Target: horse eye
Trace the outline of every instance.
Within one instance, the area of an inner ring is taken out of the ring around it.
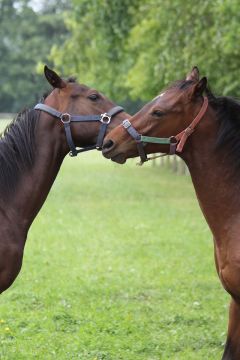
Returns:
[[[154,110],[152,113],[153,116],[160,117],[164,115],[164,113],[162,111],[158,110]]]
[[[95,101],[99,99],[99,95],[94,93],[95,94],[90,94],[88,97],[90,100]]]

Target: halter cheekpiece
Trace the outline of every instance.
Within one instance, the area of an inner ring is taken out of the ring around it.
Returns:
[[[111,121],[112,117],[113,117],[124,110],[122,107],[118,106],[114,107],[107,112],[99,115],[72,115],[68,113],[62,113],[47,105],[40,103],[33,108],[36,110],[40,110],[45,112],[60,120],[63,123],[66,135],[67,142],[70,150],[69,155],[72,157],[77,156],[79,153],[96,149],[101,149],[105,135],[108,125]],[[98,134],[97,141],[95,145],[87,146],[80,149],[77,149],[73,141],[70,124],[73,122],[93,122],[97,121],[101,123],[100,129]]]
[[[178,152],[178,153],[182,152],[183,148],[188,137],[192,134],[195,129],[196,125],[197,125],[204,115],[207,109],[208,105],[208,101],[207,97],[204,97],[202,107],[197,115],[188,127],[181,132],[174,136],[168,138],[164,138],[144,136],[138,133],[138,131],[132,126],[131,122],[127,119],[122,122],[122,125],[133,139],[136,141],[138,152],[141,160],[140,165],[141,165],[145,162],[160,156],[155,156],[148,158],[144,148],[145,144],[149,143],[162,144],[169,144],[169,152],[165,154],[159,155],[161,156],[172,155]]]

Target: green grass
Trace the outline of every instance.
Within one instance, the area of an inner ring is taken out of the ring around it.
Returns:
[[[0,135],[4,130],[5,128],[11,120],[5,119],[0,119]]]
[[[23,267],[19,277],[11,288],[1,295],[0,310],[0,359],[18,360],[45,359],[117,360],[220,359],[226,335],[229,299],[221,287],[214,267],[212,238],[197,204],[190,178],[177,176],[161,168],[148,166],[135,167],[135,159],[124,166],[116,165],[101,158],[99,153],[81,155],[78,159],[67,158],[44,207],[31,228],[26,246]]]

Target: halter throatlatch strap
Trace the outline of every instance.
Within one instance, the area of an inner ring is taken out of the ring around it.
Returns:
[[[113,117],[124,110],[123,109],[121,106],[115,106],[106,113],[100,115],[101,118],[100,119],[101,125],[97,139],[96,148],[96,149],[100,150],[102,148],[103,142],[106,132],[108,126],[111,121],[112,117]]]
[[[183,148],[188,137],[192,134],[195,129],[195,128],[204,115],[207,109],[208,105],[208,98],[206,97],[204,97],[202,106],[199,112],[190,125],[184,130],[175,136],[175,137],[178,142],[178,144],[176,150],[178,152],[182,152]]]
[[[174,153],[178,152],[182,152],[184,146],[188,137],[192,134],[195,128],[200,121],[203,117],[207,109],[208,105],[208,101],[207,97],[204,97],[202,107],[197,115],[188,127],[181,132],[176,135],[169,138],[164,138],[144,136],[138,133],[136,129],[132,126],[131,122],[127,119],[122,122],[122,125],[127,131],[132,138],[136,140],[138,150],[141,160],[141,164],[157,157],[176,154]],[[165,154],[160,155],[149,158],[147,156],[144,149],[144,144],[148,143],[163,144],[169,144],[169,152]]]
[[[70,152],[71,156],[77,156],[77,151],[76,149],[72,138],[70,124],[71,118],[69,114],[62,114],[61,119],[62,122],[64,126],[67,142],[70,149]]]
[[[62,113],[47,105],[40,103],[33,108],[36,110],[40,110],[45,112],[61,120],[64,126],[67,141],[70,151],[69,156],[77,156],[79,152],[89,151],[95,149],[101,149],[105,135],[108,125],[111,121],[112,117],[123,111],[123,108],[119,106],[115,106],[106,113],[98,115],[71,115],[67,113]],[[71,122],[94,122],[98,121],[102,123],[101,124],[96,144],[79,149],[76,149],[73,139],[72,140],[71,125],[70,127]]]

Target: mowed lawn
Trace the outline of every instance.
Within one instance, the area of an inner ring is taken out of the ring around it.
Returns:
[[[122,167],[102,158],[100,153],[94,153],[66,159],[47,200],[30,231],[26,245],[22,271],[12,287],[0,296],[0,359],[18,360],[43,359],[119,360],[198,359],[220,359],[226,335],[229,298],[222,288],[216,274],[214,264],[212,238],[198,206],[190,178],[186,176],[176,176],[166,169],[151,166],[137,167],[134,159]]]

